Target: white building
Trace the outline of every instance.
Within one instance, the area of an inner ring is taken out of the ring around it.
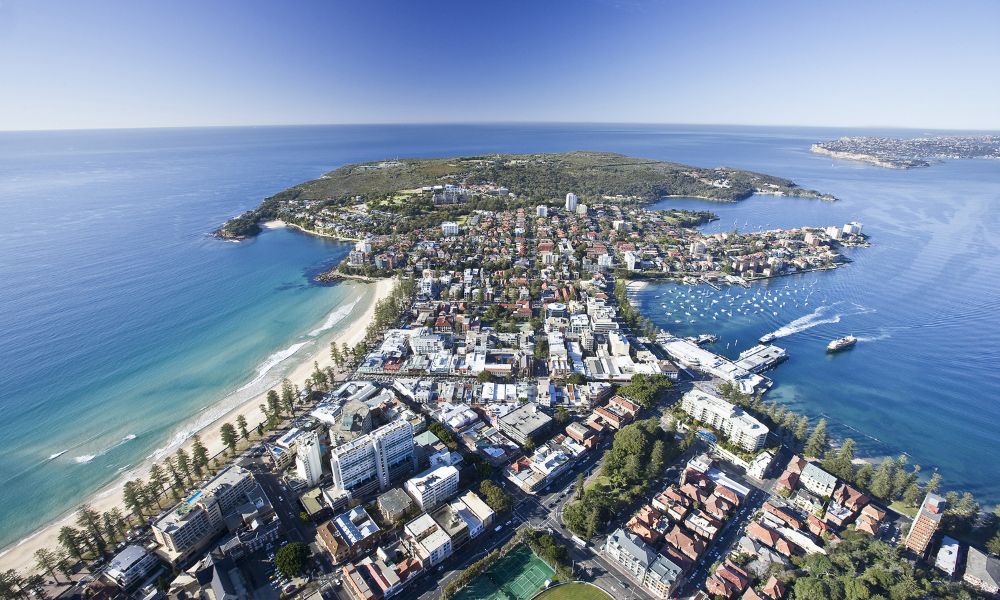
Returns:
[[[578,202],[578,198],[576,194],[572,193],[567,193],[565,200],[565,211],[572,212],[576,210]]]
[[[296,472],[299,478],[306,482],[309,487],[317,485],[322,475],[322,466],[320,442],[317,432],[308,432],[299,439],[297,447],[296,460]]]
[[[722,399],[707,393],[699,389],[693,389],[682,396],[681,409],[698,421],[705,423],[720,431],[733,443],[749,451],[756,451],[764,446],[768,432],[768,428],[736,406]]]
[[[231,466],[221,472],[203,487],[179,503],[152,524],[153,534],[167,559],[173,562],[179,562],[201,549],[225,528],[225,517],[244,505],[252,505],[252,510],[260,511],[271,508],[265,495],[250,472],[238,466]]]
[[[862,230],[862,224],[858,222],[851,222],[843,225],[843,234],[848,235],[861,234]]]
[[[433,354],[441,351],[447,348],[447,340],[440,334],[435,333],[428,327],[422,327],[413,335],[409,337],[409,342],[412,352],[416,354]]]
[[[443,222],[441,226],[442,234],[447,237],[456,236],[460,233],[460,226],[455,222],[449,222]]]
[[[433,509],[458,492],[459,470],[453,466],[441,466],[422,473],[406,481],[404,487],[420,508],[426,511]]]
[[[809,491],[819,496],[828,498],[832,495],[837,483],[837,478],[833,475],[825,471],[813,463],[807,463],[800,474],[799,483]]]
[[[157,567],[159,563],[155,556],[147,551],[140,545],[130,545],[125,548],[112,559],[104,575],[122,589],[126,590],[140,583]]]
[[[669,598],[683,582],[683,571],[681,567],[646,544],[641,538],[629,531],[618,529],[608,537],[604,549],[605,555],[623,567],[647,590],[659,598]]]
[[[540,217],[544,218],[548,216],[548,206],[544,205],[538,205],[536,208],[536,217]]]
[[[466,491],[459,499],[477,519],[481,522],[484,529],[492,527],[495,517],[495,511],[491,508],[475,493],[471,491]]]
[[[750,464],[746,471],[746,474],[759,480],[765,479],[765,475],[773,460],[773,454],[769,451],[764,451],[759,454]]]
[[[411,467],[413,458],[413,432],[411,424],[403,419],[386,425],[331,450],[331,466],[334,484],[338,489],[362,495],[378,489],[385,489],[395,477]]]
[[[423,567],[427,569],[440,563],[452,554],[452,546],[451,539],[428,514],[424,513],[404,526],[404,536],[413,553],[417,556]]]
[[[940,548],[936,556],[935,562],[935,566],[952,578],[956,573],[958,564],[960,548],[960,544],[956,539],[943,535]]]

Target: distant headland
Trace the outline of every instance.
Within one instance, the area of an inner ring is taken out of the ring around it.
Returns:
[[[906,169],[927,167],[948,159],[1000,159],[1000,136],[957,136],[925,137],[908,139],[868,136],[857,136],[816,143],[811,146],[812,152],[836,158],[866,162],[879,167],[897,169]]]
[[[801,187],[785,178],[725,167],[705,168],[611,153],[582,151],[550,154],[507,154],[425,159],[399,159],[351,164],[336,169],[316,179],[294,186],[264,200],[261,205],[226,222],[215,234],[228,239],[244,239],[259,234],[261,222],[278,219],[311,231],[326,220],[325,215],[351,216],[364,221],[377,212],[387,234],[397,231],[403,216],[407,227],[420,227],[425,215],[430,223],[438,222],[431,216],[437,206],[461,203],[501,208],[519,202],[532,205],[559,198],[567,188],[608,201],[641,205],[668,196],[684,196],[722,202],[736,202],[757,194],[783,195],[834,201],[834,196]],[[353,237],[345,230],[343,238]]]

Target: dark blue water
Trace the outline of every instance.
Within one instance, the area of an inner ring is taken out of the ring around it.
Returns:
[[[721,214],[718,229],[836,224],[860,219],[875,246],[849,252],[855,262],[839,271],[773,281],[748,291],[783,288],[785,305],[763,314],[699,315],[678,325],[661,304],[714,300],[721,293],[670,286],[648,289],[639,299],[657,322],[682,333],[717,332],[722,338],[717,349],[733,354],[759,336],[801,318],[821,323],[780,339],[793,356],[773,374],[777,385],[769,395],[813,416],[823,414],[873,453],[906,451],[924,467],[938,466],[951,486],[973,490],[986,500],[1000,500],[1000,467],[985,459],[1000,452],[996,429],[1000,383],[996,361],[1000,339],[997,247],[1000,164],[959,161],[907,173],[837,162],[809,154],[811,141],[867,131],[738,128],[500,125],[254,128],[0,134],[0,205],[7,220],[0,237],[0,438],[7,444],[0,460],[0,544],[14,541],[75,504],[189,429],[205,408],[249,384],[260,386],[281,374],[281,362],[262,378],[260,372],[293,349],[303,352],[321,342],[315,328],[357,299],[358,288],[312,286],[307,276],[342,256],[346,247],[284,230],[269,231],[251,243],[225,243],[204,235],[228,217],[257,204],[263,197],[346,162],[394,157],[530,151],[605,150],[707,166],[727,165],[767,171],[843,198],[836,204],[767,197],[727,206],[674,198],[663,205],[709,208]],[[847,332],[866,339],[852,351],[828,358],[823,351],[826,341]]]

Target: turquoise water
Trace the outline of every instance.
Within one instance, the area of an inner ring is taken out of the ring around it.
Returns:
[[[890,171],[813,156],[807,150],[812,141],[867,131],[707,127],[535,126],[501,125],[253,128],[0,134],[0,206],[6,219],[0,239],[0,436],[0,545],[18,540],[183,434],[220,399],[257,380],[243,395],[280,376],[288,362],[277,364],[259,381],[260,371],[292,349],[304,354],[336,329],[335,319],[357,300],[358,286],[315,286],[308,277],[343,256],[349,247],[284,230],[270,230],[253,241],[235,245],[205,235],[228,217],[257,204],[265,196],[346,162],[394,157],[529,151],[606,150],[708,166],[757,168],[842,197],[837,204],[767,196],[728,206],[673,198],[663,205],[714,209],[723,217],[708,228],[820,225],[862,220],[875,246],[848,252],[855,262],[839,271],[772,281],[749,290],[785,288],[785,306],[759,314],[720,318],[711,312],[676,325],[660,305],[694,290],[673,285],[647,289],[639,298],[653,319],[682,333],[718,333],[718,350],[735,354],[759,336],[800,319],[799,331],[776,342],[790,349],[791,359],[772,373],[777,384],[771,396],[811,415],[827,414],[839,432],[853,434],[870,453],[907,451],[926,468],[939,467],[950,486],[971,490],[988,501],[1000,500],[1000,467],[988,458],[1000,454],[998,349],[1000,340],[997,240],[1000,233],[1000,164],[977,161],[954,162],[916,171]],[[848,332],[865,338],[855,349],[832,357],[822,352],[825,342]],[[309,335],[329,320],[332,328]]]

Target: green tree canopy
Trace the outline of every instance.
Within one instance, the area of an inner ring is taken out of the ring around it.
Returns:
[[[310,554],[309,548],[306,544],[299,542],[291,542],[279,548],[275,555],[275,565],[282,574],[290,578],[300,575],[304,570],[307,564]]]

